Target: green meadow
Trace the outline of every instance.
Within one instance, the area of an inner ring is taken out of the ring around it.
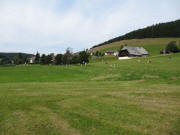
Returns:
[[[0,67],[0,135],[180,135],[180,54],[161,55],[157,54],[146,58],[137,58],[128,60],[120,61],[113,57],[94,59],[86,66],[75,65],[67,66],[51,66],[32,65],[26,66],[22,65],[18,66]],[[151,59],[152,63],[147,62]]]
[[[135,46],[143,47],[149,52],[151,56],[159,54],[162,49],[164,49],[167,44],[172,41],[176,41],[179,46],[180,44],[180,38],[147,38],[143,39],[138,39],[124,40],[116,42],[115,42],[101,46],[91,49],[95,52],[96,51],[106,52],[104,51],[111,50],[120,50],[120,48],[122,45]]]

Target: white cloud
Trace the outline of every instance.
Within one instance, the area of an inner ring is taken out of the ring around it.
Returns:
[[[162,0],[158,1],[158,2],[154,0],[150,2],[146,0],[120,0],[122,1],[114,0],[114,2],[107,0],[91,0],[93,1],[85,0],[70,0],[66,2],[55,0],[33,0],[29,1],[17,0],[2,0],[0,3],[0,51],[15,51],[34,52],[34,53],[38,50],[42,52],[50,53],[52,51],[56,52],[60,52],[64,51],[66,47],[72,47],[76,51],[80,49],[88,48],[95,44],[96,44],[138,28],[147,26],[156,23],[178,19],[180,17],[178,5],[179,1],[177,0]]]

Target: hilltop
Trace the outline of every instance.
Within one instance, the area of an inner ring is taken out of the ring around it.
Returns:
[[[122,45],[138,46],[143,47],[147,50],[148,50],[151,55],[159,54],[162,49],[170,42],[173,41],[177,41],[177,44],[180,45],[180,20],[178,20],[174,21],[165,23],[162,23],[154,25],[144,28],[133,31],[122,36],[117,37],[109,40],[103,43],[94,46],[89,50],[92,52],[94,52],[99,51],[104,52],[108,50],[119,50]]]
[[[144,28],[133,31],[122,36],[117,37],[109,40],[103,43],[94,46],[91,48],[94,48],[108,44],[113,43],[119,41],[132,39],[136,39],[153,38],[157,38],[174,37],[180,37],[180,19],[175,21],[164,23],[162,23],[154,25]]]

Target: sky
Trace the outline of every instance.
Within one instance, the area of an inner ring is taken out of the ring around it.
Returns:
[[[94,45],[101,43],[110,39],[127,33],[134,30],[158,23],[172,21],[180,19],[180,0],[0,0],[0,52],[22,52],[35,54],[36,52],[45,53],[64,53],[69,46],[75,52],[90,48]]]

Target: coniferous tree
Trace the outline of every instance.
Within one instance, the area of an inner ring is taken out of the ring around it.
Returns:
[[[37,51],[35,58],[35,63],[38,64],[40,63],[40,55]]]
[[[66,53],[63,55],[62,60],[63,64],[71,64],[72,56],[72,54],[69,48],[67,48]]]
[[[45,59],[45,64],[52,64],[52,55],[50,54],[46,56]]]
[[[44,65],[45,63],[46,65],[46,55],[44,54],[43,53],[40,59],[40,64]]]

